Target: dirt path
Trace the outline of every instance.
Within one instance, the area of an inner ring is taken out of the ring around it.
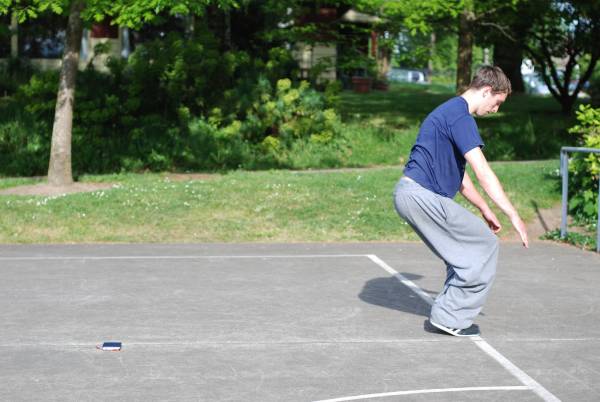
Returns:
[[[546,232],[560,227],[561,223],[561,204],[549,209],[538,209],[536,216],[532,221],[527,222],[528,236],[531,241],[535,241]],[[505,233],[500,238],[505,241],[513,241],[517,242],[521,240],[515,230],[511,227],[504,227],[502,231]]]

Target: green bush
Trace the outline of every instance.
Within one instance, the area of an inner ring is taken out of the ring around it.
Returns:
[[[0,62],[0,96],[9,96],[14,94],[17,90],[19,86],[29,81],[30,77],[37,71],[28,59],[10,57]]]
[[[600,107],[600,65],[597,65],[588,82],[588,87],[583,90],[590,95],[590,102],[593,107]]]
[[[600,174],[600,155],[596,154],[575,154],[571,161],[569,168],[570,172],[570,182],[569,186],[570,196],[570,212],[579,222],[584,223],[593,224],[597,219],[598,197],[598,182]],[[576,113],[579,124],[571,128],[569,131],[580,136],[581,146],[600,149],[600,108],[594,108],[589,105],[581,105]]]
[[[319,155],[329,154],[337,145],[335,140],[340,136],[340,121],[334,110],[326,108],[324,97],[313,89],[305,81],[294,87],[290,79],[280,79],[273,88],[267,79],[262,78],[251,92],[255,100],[246,111],[239,113],[234,117],[224,117],[221,108],[215,108],[207,118],[203,117],[191,122],[189,140],[185,143],[182,153],[186,159],[186,165],[196,168],[236,168],[241,167],[249,169],[277,167],[296,167],[300,163],[298,157],[307,146],[313,150],[320,149]],[[340,162],[331,162],[332,157],[328,156],[327,164],[335,164]]]
[[[16,120],[0,123],[0,160],[1,172],[6,175],[16,176],[20,175],[27,176],[39,175],[42,172],[47,172],[50,152],[50,135],[51,129],[43,122],[34,122],[30,120],[22,119],[14,119]],[[32,135],[32,133],[44,133],[47,135]]]
[[[289,51],[282,48],[270,48],[267,61],[240,51],[222,52],[217,38],[209,31],[198,27],[194,39],[184,38],[179,34],[170,34],[165,38],[138,45],[128,60],[110,58],[107,63],[108,73],[96,71],[91,63],[78,74],[75,100],[72,139],[73,170],[77,173],[97,173],[136,170],[196,169],[202,167],[235,167],[249,151],[242,143],[235,146],[235,150],[206,152],[197,145],[211,135],[204,129],[190,129],[190,122],[198,118],[208,121],[221,133],[235,131],[236,121],[248,119],[252,122],[244,125],[244,139],[261,142],[278,118],[266,112],[262,98],[279,79],[293,73],[296,65]],[[0,120],[0,136],[0,150],[5,150],[0,174],[42,174],[46,172],[58,82],[58,70],[34,73],[25,85],[20,86],[8,104],[1,107]],[[23,164],[21,154],[37,159]],[[305,104],[308,94],[302,97]]]
[[[6,175],[22,175],[29,176],[42,174],[47,171],[50,151],[51,124],[53,116],[57,85],[47,85],[42,77],[49,77],[49,74],[38,73],[31,78],[30,83],[20,88],[13,97],[4,99],[0,112],[0,172]],[[55,91],[52,96],[53,102],[45,98],[38,102],[38,98],[34,96],[30,102],[27,93],[23,92],[24,89],[33,92]]]

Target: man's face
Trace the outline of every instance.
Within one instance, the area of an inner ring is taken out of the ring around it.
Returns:
[[[481,93],[482,99],[480,106],[476,111],[477,116],[482,116],[491,113],[496,113],[501,105],[507,98],[507,93],[493,93],[490,87],[484,87]]]

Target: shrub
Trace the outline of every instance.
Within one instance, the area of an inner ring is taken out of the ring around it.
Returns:
[[[592,76],[589,81],[589,86],[588,91],[591,98],[590,102],[593,107],[600,107],[600,66],[597,66]]]
[[[47,172],[50,152],[50,135],[51,129],[43,122],[36,122],[24,119],[14,119],[16,120],[0,123],[0,164],[3,174],[14,176],[21,175],[29,176],[38,175]]]
[[[331,146],[340,134],[340,125],[339,118],[333,109],[326,109],[324,97],[313,89],[304,81],[295,87],[290,79],[280,79],[273,88],[267,79],[261,78],[251,93],[254,100],[247,110],[239,113],[233,117],[224,118],[220,108],[215,108],[208,117],[201,117],[190,124],[189,141],[185,143],[183,153],[187,159],[187,163],[197,168],[239,168],[295,167],[295,157],[299,144],[313,143],[312,149],[320,148],[324,150]]]
[[[575,154],[571,161],[569,169],[571,173],[569,187],[570,193],[570,211],[579,222],[593,224],[597,219],[597,207],[598,182],[600,174],[600,155],[596,154]],[[589,105],[581,105],[576,113],[577,119],[579,123],[570,129],[569,132],[580,136],[581,146],[600,149],[600,108],[593,108]]]
[[[338,117],[333,109],[326,109],[323,96],[309,86],[308,82],[302,81],[297,87],[293,87],[291,79],[284,78],[277,81],[276,88],[271,89],[269,83],[263,80],[258,86],[258,99],[247,111],[241,130],[245,138],[251,141],[261,142],[269,135],[277,137],[284,146],[288,146],[297,139],[310,139],[317,142],[327,143],[331,141],[337,133]]]
[[[19,86],[29,81],[30,78],[36,71],[29,59],[8,57],[0,63],[0,95],[5,96],[13,95],[17,90]]]
[[[218,40],[210,32],[199,27],[193,41],[178,34],[169,34],[166,38],[139,44],[128,60],[108,58],[108,73],[98,72],[91,63],[78,74],[75,100],[72,144],[73,170],[78,173],[98,173],[128,170],[144,170],[187,169],[213,167],[237,167],[250,151],[243,141],[247,139],[257,143],[263,140],[276,118],[266,111],[261,96],[269,93],[276,81],[294,69],[295,63],[289,52],[282,48],[272,48],[268,53],[269,59],[252,58],[247,52],[221,52]],[[2,108],[0,131],[8,134],[0,136],[0,150],[10,150],[10,158],[18,158],[22,155],[34,156],[30,144],[36,144],[35,163],[24,164],[22,173],[16,163],[7,161],[0,168],[0,172],[15,174],[42,174],[46,172],[58,82],[58,70],[34,73],[28,82],[20,87],[8,106]],[[190,122],[199,117],[213,128],[194,127],[194,132],[190,131]],[[226,134],[243,130],[242,143],[234,145],[236,135]],[[214,131],[222,139],[208,141]],[[213,151],[209,152],[199,151],[200,143]],[[18,114],[7,116],[6,110],[19,110]],[[239,121],[248,117],[250,121],[242,127]],[[223,143],[229,151],[217,150]],[[201,164],[196,157],[207,158]],[[262,119],[270,120],[268,125]]]

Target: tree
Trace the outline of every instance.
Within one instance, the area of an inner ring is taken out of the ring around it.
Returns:
[[[524,57],[523,49],[513,43],[501,38],[492,43],[493,51],[493,64],[501,68],[509,79],[512,87],[512,91],[516,93],[525,93],[525,87],[521,68]],[[515,32],[515,36],[525,40],[525,36],[519,35],[519,30],[515,29],[511,32]]]
[[[460,12],[458,19],[458,40],[457,63],[456,90],[458,94],[465,91],[470,83],[471,79],[471,74],[473,54],[474,36],[474,25],[477,19],[472,2],[468,2]]]
[[[593,73],[600,55],[600,2],[583,0],[514,0],[482,1],[464,0],[453,2],[438,0],[419,2],[407,0],[390,1],[386,0],[361,0],[362,7],[378,10],[388,18],[399,18],[414,32],[432,32],[436,26],[450,25],[455,27],[459,39],[457,61],[457,91],[461,92],[470,80],[472,53],[471,49],[475,39],[481,43],[493,43],[495,47],[495,61],[502,65],[515,84],[517,90],[521,89],[520,65],[524,55],[532,59],[536,68],[552,94],[561,105],[563,112],[570,113],[578,95]]]
[[[580,0],[533,0],[526,2],[521,2],[514,8],[499,15],[498,22],[488,24],[495,29],[483,34],[495,44],[495,58],[502,62],[501,66],[507,69],[520,67],[523,56],[529,57],[554,98],[559,102],[564,113],[570,113],[579,94],[592,75],[600,54],[600,48],[596,45],[600,39],[600,3]]]
[[[385,18],[394,19],[401,19],[406,26],[414,33],[429,33],[434,32],[436,27],[448,27],[458,35],[456,84],[457,92],[461,93],[470,85],[473,57],[473,47],[475,43],[475,33],[478,27],[486,25],[495,26],[496,15],[504,10],[514,8],[519,0],[463,0],[451,2],[443,0],[433,0],[422,2],[407,0],[392,1],[388,0],[362,0],[359,4],[367,9],[378,10]]]
[[[545,1],[544,11],[533,22],[529,41],[524,44],[525,51],[532,59],[540,74],[553,96],[558,100],[564,113],[570,113],[578,95],[592,75],[600,57],[600,4],[596,1],[573,0],[569,1]],[[560,68],[561,63],[564,67]]]
[[[600,3],[575,0],[570,1],[544,0],[533,0],[519,3],[512,9],[506,10],[498,16],[497,21],[486,23],[487,32],[480,32],[485,39],[494,43],[495,52],[494,57],[509,75],[513,84],[518,83],[511,74],[517,72],[524,56],[531,58],[537,70],[552,94],[561,105],[563,112],[570,113],[579,93],[594,71],[600,52],[600,48],[596,45],[600,39]]]
[[[489,20],[481,23],[476,31],[476,35],[479,43],[489,46],[493,48],[493,59],[494,65],[500,66],[511,82],[513,92],[524,92],[525,90],[521,67],[525,54],[522,44],[526,43],[528,38],[531,22],[540,14],[539,5],[534,1],[522,1],[511,7],[506,7],[494,16],[495,21]]]
[[[102,20],[107,17],[112,17],[113,23],[134,28],[151,21],[161,12],[166,11],[172,14],[202,14],[209,4],[214,4],[224,8],[236,6],[235,0],[205,0],[201,1],[189,0],[38,0],[33,2],[17,0],[0,0],[0,15],[12,13],[16,16],[19,22],[37,18],[41,13],[50,12],[58,14],[68,13],[67,35],[60,74],[52,136],[51,152],[48,173],[49,184],[59,186],[73,184],[71,164],[71,139],[76,79],[81,41],[84,24]]]

